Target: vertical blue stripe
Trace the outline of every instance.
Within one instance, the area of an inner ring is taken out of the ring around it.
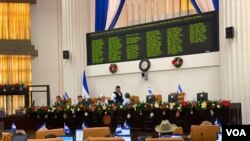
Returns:
[[[199,14],[201,14],[202,13],[195,0],[190,0],[190,1],[197,12]]]
[[[215,9],[215,11],[219,11],[219,0],[213,0],[213,4]]]
[[[108,4],[109,1],[107,0],[96,0],[95,11],[95,31],[101,31],[105,30],[106,22],[107,18]]]
[[[112,21],[110,27],[109,25],[109,30],[115,29],[114,28],[119,17],[122,9],[124,5],[125,1],[126,0],[121,0],[118,8],[113,20]]]
[[[85,71],[84,69],[83,80],[83,86],[88,95],[90,95],[89,92],[87,80],[85,72]]]

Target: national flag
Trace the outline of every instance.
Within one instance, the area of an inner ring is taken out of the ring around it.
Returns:
[[[11,129],[14,133],[17,129],[15,123],[12,123]]]
[[[86,74],[84,69],[83,80],[83,88],[85,92],[83,93],[86,93],[89,97],[90,95],[88,86]]]
[[[46,126],[45,122],[43,122],[38,129],[38,131],[47,129]]]
[[[148,89],[148,93],[149,95],[153,95],[153,92],[150,86]]]
[[[118,124],[114,134],[117,135],[121,134],[122,133],[122,129],[121,124]]]
[[[122,135],[126,135],[129,136],[130,134],[130,130],[131,126],[129,122],[126,120],[125,121],[123,125],[122,131]]]
[[[204,0],[190,0],[190,1],[194,8],[197,12],[199,14],[212,11],[219,11],[219,0],[206,0],[204,3]]]
[[[83,121],[82,128],[82,130],[86,128],[88,128],[87,124]]]
[[[123,125],[123,128],[126,129],[130,129],[131,127],[130,122],[129,124],[127,120],[126,119]]]
[[[71,131],[68,126],[64,123],[64,130],[65,134],[71,134]]]
[[[220,128],[220,132],[222,132],[222,125],[216,117],[215,123],[214,121],[214,124],[219,126]]]
[[[177,95],[178,94],[183,92],[181,87],[182,86],[178,85],[177,91]]]
[[[63,97],[66,101],[69,97],[66,91],[63,96]]]

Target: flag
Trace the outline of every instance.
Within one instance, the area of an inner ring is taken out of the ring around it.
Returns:
[[[65,134],[71,134],[71,131],[68,126],[64,123],[64,130]]]
[[[122,135],[124,135],[129,136],[130,134],[130,130],[131,126],[129,122],[128,124],[128,122],[126,119],[123,125],[122,131]]]
[[[40,124],[40,128],[39,126],[38,131],[41,130],[46,130],[47,129],[46,126],[45,121],[44,124],[43,122],[41,126]]]
[[[182,86],[178,85],[177,94],[182,93],[183,92],[181,87]]]
[[[131,127],[130,122],[129,124],[127,120],[126,119],[123,125],[123,128],[126,129],[130,129]]]
[[[90,95],[90,93],[89,92],[87,80],[85,71],[84,69],[83,80],[83,88],[85,92],[85,94],[86,92],[89,97]]]
[[[118,124],[116,130],[115,131],[115,135],[118,135],[122,133],[122,129],[121,124]]]
[[[153,95],[153,92],[150,86],[148,89],[148,93],[149,95]]]
[[[215,123],[214,121],[214,124],[219,126],[220,128],[220,132],[222,132],[222,125],[216,117]]]
[[[82,128],[82,130],[86,128],[88,128],[87,124],[83,121]]]
[[[67,100],[69,98],[67,92],[65,92],[63,96],[64,99]]]
[[[14,133],[17,129],[15,123],[12,123],[11,129]]]

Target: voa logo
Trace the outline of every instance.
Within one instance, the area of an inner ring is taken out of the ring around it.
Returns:
[[[226,129],[227,136],[246,136],[246,133],[244,129]]]

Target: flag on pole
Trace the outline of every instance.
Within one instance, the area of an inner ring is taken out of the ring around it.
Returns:
[[[118,135],[122,133],[122,129],[121,124],[118,124],[116,130],[115,131],[115,135]]]
[[[125,121],[123,125],[122,131],[122,135],[128,135],[126,136],[130,135],[130,130],[131,126],[129,122],[126,120]]]
[[[177,90],[177,94],[182,93],[183,92],[181,87],[179,83]]]
[[[71,134],[71,131],[68,126],[64,123],[64,130],[65,134]]]
[[[222,125],[216,117],[215,123],[214,121],[214,124],[219,126],[220,128],[220,132],[222,132]]]
[[[63,96],[63,97],[66,101],[69,97],[66,91]]]
[[[17,129],[15,123],[12,123],[11,130],[15,133]]]
[[[41,126],[40,124],[40,128],[39,126],[38,131],[42,130],[46,130],[46,128],[47,130],[46,125],[44,121]]]
[[[83,88],[85,92],[89,97],[90,95],[88,87],[87,79],[86,74],[84,69],[83,80]]]
[[[82,130],[86,128],[88,128],[87,124],[83,121],[82,128]]]
[[[148,95],[153,95],[153,92],[150,86],[149,85],[148,91]]]
[[[131,127],[130,122],[129,124],[127,120],[126,119],[123,125],[123,128],[126,129],[130,129]]]

